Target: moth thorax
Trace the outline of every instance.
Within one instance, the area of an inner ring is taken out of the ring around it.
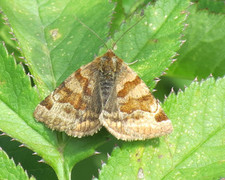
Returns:
[[[103,105],[105,105],[106,102],[109,97],[110,94],[114,86],[115,80],[115,73],[110,73],[100,72],[99,77],[99,83],[101,95]]]
[[[100,60],[101,60],[100,66],[100,70],[103,74],[108,75],[106,74],[110,75],[115,73],[116,72],[117,64],[117,59],[116,57],[102,56]]]

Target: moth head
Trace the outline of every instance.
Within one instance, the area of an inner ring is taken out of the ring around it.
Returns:
[[[116,72],[117,62],[117,57],[113,52],[112,50],[108,50],[104,55],[100,57],[100,71],[105,74],[112,74]]]

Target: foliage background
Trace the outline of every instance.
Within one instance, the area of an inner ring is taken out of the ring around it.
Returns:
[[[196,174],[195,179],[201,178],[201,174],[206,179],[217,179],[225,177],[223,152],[225,143],[224,136],[224,105],[221,101],[224,97],[225,86],[222,78],[225,73],[225,34],[224,1],[198,0],[193,5],[187,7],[188,16],[184,23],[180,39],[187,41],[180,48],[178,39],[171,48],[180,55],[176,56],[177,60],[171,65],[169,59],[173,57],[173,52],[163,53],[169,56],[158,54],[160,48],[167,48],[167,45],[156,47],[156,53],[144,59],[154,59],[154,55],[166,64],[151,67],[146,60],[132,67],[152,89],[156,89],[154,96],[164,102],[164,95],[169,95],[163,107],[171,119],[180,120],[174,123],[174,128],[178,130],[169,139],[151,140],[146,142],[126,143],[116,140],[103,130],[96,136],[82,140],[72,140],[81,147],[76,155],[73,163],[77,163],[72,172],[72,179],[91,179],[92,175],[104,179],[122,174],[128,175],[133,174],[124,168],[127,164],[132,164],[141,179],[140,167],[144,168],[145,177],[155,177],[150,173],[154,170],[166,168],[162,172],[163,176],[159,176],[160,172],[154,174],[161,179],[166,178],[171,179],[175,177],[186,178],[191,174]],[[31,26],[32,20],[26,19],[10,10],[23,6],[32,11],[34,6],[26,1],[11,2],[1,1],[0,6],[3,12],[1,15],[0,36],[10,54],[13,52],[16,63],[22,63],[26,72],[35,75],[36,79],[31,79],[31,83],[37,85],[39,89],[39,94],[42,98],[52,90],[72,72],[74,68],[64,69],[63,73],[55,72],[55,80],[51,79],[51,75],[46,77],[47,68],[41,74],[41,65],[31,59],[39,60],[44,57],[54,60],[55,68],[64,68],[62,64],[57,64],[57,58],[62,52],[58,51],[62,47],[68,51],[84,52],[77,55],[76,67],[85,64],[93,59],[93,55],[97,54],[102,43],[95,40],[86,42],[85,37],[93,36],[82,28],[79,24],[74,23],[74,17],[70,18],[67,22],[82,35],[84,39],[76,39],[70,44],[68,38],[57,44],[57,40],[60,36],[56,29],[52,31],[53,39],[45,34],[48,43],[45,47],[45,42],[37,42],[33,35],[41,33],[41,27],[48,31],[49,22],[57,24],[64,19],[53,20],[57,12],[51,14],[52,11],[45,11],[47,19],[39,16],[41,24]],[[110,13],[112,5],[108,7],[109,14],[103,19],[100,14],[89,14],[93,19],[84,16],[82,20],[96,30],[101,37],[106,41],[108,29],[112,37],[116,38],[140,18],[133,14],[146,8],[147,3],[152,2],[149,6],[153,6],[157,1],[130,1],[118,1],[112,19]],[[56,179],[56,175],[53,169],[45,163],[38,163],[41,157],[32,155],[33,151],[23,146],[23,141],[11,141],[14,136],[0,136],[0,145],[3,149],[0,164],[1,168],[7,162],[10,166],[14,164],[4,153],[13,158],[16,164],[20,163],[23,168],[27,170],[28,175],[40,179],[47,177],[51,179]],[[129,33],[118,44],[119,49],[118,54],[127,62],[132,61],[132,55],[128,59],[122,54],[132,39]],[[73,12],[78,12],[82,14],[85,8],[82,3],[75,6],[67,7],[56,0],[56,8],[67,9],[62,13]],[[58,147],[69,139],[64,134],[58,133],[52,134],[50,130],[44,136],[54,136]],[[163,154],[168,159],[176,151],[180,157],[174,156],[173,160],[174,166],[170,169],[159,160]],[[184,145],[184,140],[192,145],[183,146],[185,149],[170,147],[170,152],[164,151],[171,140]],[[46,10],[42,7],[52,7],[51,2],[37,1],[31,1],[38,4],[40,12]],[[177,139],[178,134],[187,131],[188,137]],[[193,160],[202,159],[196,165],[186,168]],[[192,132],[187,126],[188,120],[192,121],[191,126],[196,131]],[[150,169],[143,164],[152,162],[154,168]],[[152,79],[159,76],[161,80],[156,85]],[[36,50],[35,56],[28,52],[30,47]],[[12,25],[19,19],[13,30],[15,34],[10,34]],[[208,79],[201,84],[193,81],[196,77],[199,81]],[[33,45],[27,44],[26,35],[30,38]],[[179,89],[184,90],[186,85],[189,89],[184,92],[177,93]],[[63,29],[64,33],[75,32],[70,29]],[[46,50],[52,51],[50,57],[46,57]],[[192,138],[203,139],[202,141],[188,141]],[[170,94],[172,86],[177,95]],[[70,47],[76,47],[75,41],[80,45],[76,50]],[[92,25],[102,20],[103,25]],[[91,149],[83,154],[78,153],[89,148]],[[80,1],[67,1],[69,5]],[[26,30],[25,26],[34,28],[30,31]],[[128,23],[121,27],[121,23],[125,20]],[[110,20],[111,26],[103,26]],[[36,103],[23,105],[34,107]],[[197,106],[203,106],[205,111],[201,114],[202,109]],[[13,68],[9,67],[9,72],[14,73]],[[99,31],[98,26],[107,28]],[[212,131],[209,124],[215,124]],[[143,159],[142,166],[137,160]],[[165,1],[158,1],[159,5],[165,3]],[[139,28],[134,28],[134,32],[139,32]],[[21,180],[24,176],[14,176]],[[188,153],[182,154],[174,149]],[[60,46],[54,51],[54,45]],[[167,68],[166,74],[160,75]],[[73,153],[67,152],[69,158]],[[205,156],[213,156],[210,160]],[[169,1],[167,7],[171,3],[176,1]],[[107,153],[111,155],[108,161]],[[208,120],[204,115],[209,114]],[[70,149],[77,149],[71,145]],[[215,153],[222,156],[215,157]],[[155,67],[154,72],[149,72]],[[3,57],[3,49],[0,53]],[[156,155],[156,159],[150,155]],[[179,157],[184,158],[180,162]],[[101,169],[100,176],[98,169]],[[151,11],[156,12],[156,8]],[[94,50],[92,44],[96,46]],[[101,52],[106,51],[101,48]],[[4,97],[0,100],[4,102]],[[86,146],[86,142],[91,144]],[[19,172],[24,170],[19,168]],[[8,169],[0,168],[5,171]],[[124,41],[128,41],[127,45]]]

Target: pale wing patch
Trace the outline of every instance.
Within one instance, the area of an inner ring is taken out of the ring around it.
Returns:
[[[149,139],[162,136],[171,133],[173,130],[171,121],[168,119],[158,122],[155,119],[155,114],[138,110],[137,110],[130,114],[120,112],[119,115],[113,114],[111,114],[105,111],[104,110],[100,116],[100,121],[102,121],[103,125],[107,128],[109,132],[119,139],[131,141],[134,140],[142,140]],[[117,119],[114,118],[117,116]]]
[[[69,135],[74,136],[80,137],[88,135],[92,135],[99,130],[102,126],[99,121],[99,117],[101,110],[100,104],[101,104],[99,97],[98,92],[95,86],[96,74],[95,75],[94,65],[91,63],[78,70],[70,76],[54,91],[39,104],[36,108],[34,113],[34,117],[39,121],[44,123],[50,128],[55,130],[64,131]]]
[[[54,130],[63,131],[65,131],[68,135],[80,137],[88,135],[92,135],[96,132],[101,128],[101,125],[98,119],[99,115],[98,114],[88,113],[83,110],[77,111],[71,104],[67,103],[61,103],[54,101],[52,102],[54,102],[51,109],[49,111],[44,105],[43,107],[40,103],[36,108],[34,114],[35,118],[39,121],[44,123],[45,124],[50,128]],[[50,96],[52,99],[52,94]]]
[[[109,112],[108,109],[109,104],[102,112],[100,116],[100,120],[102,123],[116,138],[124,140],[140,140],[149,139],[165,135],[170,133],[173,131],[172,124],[165,114],[157,101],[154,97],[150,92],[148,88],[142,80],[138,77],[136,73],[131,70],[126,64],[122,62],[121,71],[118,75],[117,81],[115,85],[117,97],[115,97],[118,111],[116,112]],[[114,99],[112,96],[111,99]],[[108,101],[111,103],[112,101]]]

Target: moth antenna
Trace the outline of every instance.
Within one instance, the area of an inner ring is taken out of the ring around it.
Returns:
[[[112,46],[112,50],[113,50],[119,40],[121,40],[125,34],[129,31],[141,21],[144,17],[144,14],[139,20],[125,31],[113,44]]]
[[[75,18],[79,23],[85,27],[91,32],[103,43],[105,47],[109,50],[108,46],[106,44],[102,38],[92,29],[80,20],[79,18],[75,17]]]

